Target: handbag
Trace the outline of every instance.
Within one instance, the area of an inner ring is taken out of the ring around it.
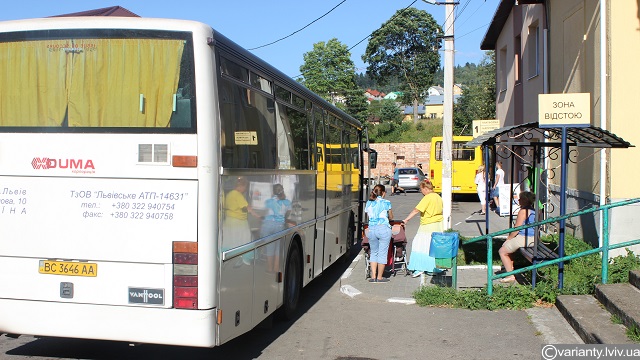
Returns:
[[[459,233],[455,232],[433,232],[432,234],[429,252],[429,256],[436,258],[453,258],[457,256],[459,245]]]

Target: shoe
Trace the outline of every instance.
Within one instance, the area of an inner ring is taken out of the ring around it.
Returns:
[[[376,283],[377,281],[377,279],[373,278],[371,278],[367,281],[371,283]]]
[[[396,194],[392,193],[388,196],[394,196]]]
[[[503,278],[499,280],[497,280],[501,283],[512,283],[516,281],[516,280],[515,276],[510,276]]]
[[[416,278],[422,275],[424,273],[420,271],[413,271],[412,275],[410,275],[414,278]]]
[[[376,279],[376,282],[379,283],[385,283],[391,281],[387,278],[383,278],[381,279]]]
[[[484,212],[480,212],[479,215],[486,215],[486,213]]]
[[[406,196],[406,190],[403,190],[404,196]]]

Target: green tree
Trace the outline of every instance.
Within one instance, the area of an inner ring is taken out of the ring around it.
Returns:
[[[369,117],[369,105],[366,97],[363,90],[357,88],[354,90],[349,92],[346,96],[346,100],[344,109],[347,113],[351,115],[364,124]]]
[[[300,68],[303,77],[297,80],[306,87],[328,101],[335,104],[343,99],[346,103],[349,96],[354,97],[351,102],[358,105],[357,92],[362,93],[362,91],[356,86],[355,65],[351,59],[351,55],[346,45],[334,38],[326,42],[318,42],[313,45],[313,50],[303,54],[304,63]]]
[[[472,135],[472,121],[480,119],[495,119],[495,113],[496,90],[495,73],[495,53],[491,51],[486,53],[482,61],[477,67],[476,82],[463,86],[463,93],[454,107],[454,133]]]
[[[428,87],[432,85],[434,74],[440,65],[439,42],[437,35],[443,31],[433,17],[428,12],[412,8],[397,11],[391,19],[386,22],[377,30],[373,32],[367,46],[365,53],[361,58],[368,64],[367,73],[372,79],[382,85],[397,77],[403,85],[404,101],[414,104],[414,124],[418,120],[417,109],[418,103],[424,100]]]
[[[380,118],[381,122],[391,122],[399,125],[402,121],[402,113],[400,109],[396,103],[392,100],[382,100],[382,107],[380,110]]]
[[[395,101],[388,99],[372,102],[370,107],[371,117],[379,120],[378,124],[374,126],[367,126],[370,130],[369,134],[371,142],[400,142],[403,133],[409,130],[407,124],[402,122],[403,114]]]

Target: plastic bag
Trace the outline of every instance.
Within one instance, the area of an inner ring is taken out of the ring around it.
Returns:
[[[429,252],[429,256],[436,258],[452,258],[457,256],[459,245],[459,233],[455,232],[433,232],[432,235]]]

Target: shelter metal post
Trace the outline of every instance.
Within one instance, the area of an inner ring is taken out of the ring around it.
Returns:
[[[561,173],[560,206],[560,216],[566,215],[566,204],[567,182],[568,151],[567,138],[567,126],[562,126],[561,151]],[[560,258],[564,257],[565,225],[565,219],[561,219],[559,222],[559,242],[558,255]],[[558,288],[563,289],[564,262],[560,262],[558,265]]]
[[[489,150],[489,145],[483,145],[483,151],[482,153],[484,157],[485,173],[485,234],[489,234],[489,212],[490,208],[489,203],[491,197],[490,192],[489,169],[490,171],[489,164],[490,159]]]
[[[515,222],[513,214],[513,191],[515,180],[515,156],[512,154],[515,154],[514,150],[516,146],[511,145],[510,150],[510,154],[511,162],[510,167],[511,173],[509,193],[509,223],[510,227],[514,226]]]

